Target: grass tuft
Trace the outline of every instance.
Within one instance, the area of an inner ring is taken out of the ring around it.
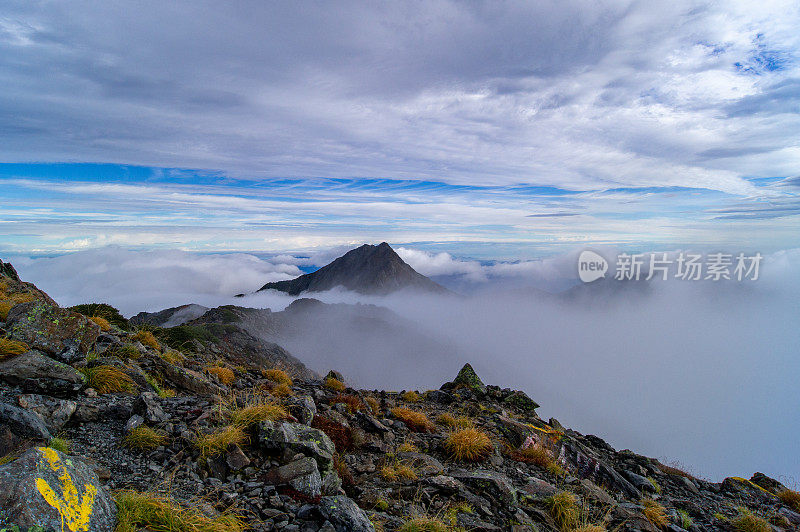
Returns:
[[[518,461],[535,465],[541,468],[548,470],[551,468],[553,463],[555,462],[551,451],[543,445],[537,442],[535,442],[520,450],[512,453],[512,458]]]
[[[0,338],[0,360],[27,352],[29,350],[29,346],[25,343],[5,338]]]
[[[740,508],[740,512],[739,516],[731,520],[730,524],[733,529],[738,532],[771,532],[772,529],[766,520],[753,514],[753,513],[746,509]]]
[[[159,343],[151,331],[144,330],[140,330],[133,336],[133,340],[139,341],[141,343],[145,346],[149,347],[157,351],[159,351],[161,348]]]
[[[268,369],[263,372],[263,375],[266,379],[279,385],[284,384],[288,386],[292,386],[293,382],[291,378],[285,371],[278,369]]]
[[[468,428],[458,430],[449,434],[443,444],[446,451],[454,460],[472,462],[484,460],[489,454],[493,447],[491,440],[487,434],[475,428]]]
[[[162,431],[156,430],[145,425],[141,425],[129,431],[124,437],[122,441],[123,445],[129,448],[144,451],[152,450],[166,443],[168,439],[167,435]]]
[[[380,403],[375,397],[369,396],[364,399],[364,401],[371,411],[373,415],[377,415],[380,411]]]
[[[400,396],[403,401],[413,403],[421,401],[421,395],[415,391],[405,391]]]
[[[343,392],[346,388],[345,384],[341,381],[332,377],[327,377],[322,385],[327,389],[336,392]]]
[[[793,490],[787,489],[777,494],[778,498],[787,506],[795,511],[800,512],[800,493]]]
[[[232,411],[229,415],[232,425],[239,427],[246,427],[264,421],[276,421],[285,419],[289,417],[288,411],[282,406],[278,404],[269,402],[255,402],[238,409]]]
[[[338,403],[345,404],[347,408],[348,412],[352,414],[360,410],[363,410],[364,405],[359,397],[355,395],[345,394],[338,394],[330,400],[328,404],[334,405]]]
[[[397,447],[396,452],[399,453],[407,452],[418,453],[419,451],[417,446],[410,442],[405,442]]]
[[[436,418],[437,423],[441,424],[453,429],[473,428],[474,424],[473,420],[466,416],[460,416],[456,417],[449,413],[443,413]]]
[[[680,524],[681,528],[687,529],[691,528],[693,524],[693,520],[685,510],[681,510],[677,510],[678,516],[680,520]]]
[[[132,393],[137,389],[135,382],[124,372],[119,369],[112,366],[103,365],[92,368],[82,368],[78,369],[87,377],[89,387],[93,388],[100,394],[115,393],[119,392]]]
[[[401,421],[413,432],[431,432],[434,430],[434,426],[423,412],[415,411],[405,407],[398,407],[391,410],[392,414]]]
[[[220,366],[210,366],[206,368],[207,372],[217,377],[218,380],[223,384],[227,386],[231,385],[236,379],[234,372],[231,369]]]
[[[324,416],[316,415],[312,420],[311,427],[321,430],[329,437],[336,447],[337,452],[342,453],[353,450],[356,446],[353,436],[353,431],[351,427],[338,423]]]
[[[136,532],[143,529],[166,532],[242,532],[247,528],[240,517],[230,512],[214,517],[207,517],[198,507],[183,507],[176,502],[158,494],[128,490],[115,493],[115,500],[118,510],[118,523],[114,532]]]
[[[108,320],[102,317],[98,316],[92,316],[88,318],[100,327],[101,331],[106,332],[111,329],[111,325]]]
[[[291,396],[295,395],[292,389],[286,384],[279,384],[273,387],[269,392],[273,397],[282,398]]]
[[[669,523],[665,508],[660,504],[654,500],[649,498],[646,498],[641,500],[644,515],[656,528],[665,528]]]
[[[49,447],[58,451],[65,454],[70,454],[71,443],[68,439],[57,437],[52,437],[49,443]]]
[[[574,493],[567,491],[562,491],[546,499],[545,504],[549,513],[558,526],[563,530],[571,530],[577,527],[580,516],[580,510],[578,504],[578,498]]]
[[[449,532],[450,529],[448,525],[442,521],[438,519],[430,517],[416,517],[406,521],[398,530],[398,532]]]
[[[195,442],[195,446],[199,449],[202,458],[206,458],[220,454],[225,451],[231,444],[242,445],[246,440],[246,436],[243,429],[239,426],[229,425],[212,433],[199,436]]]

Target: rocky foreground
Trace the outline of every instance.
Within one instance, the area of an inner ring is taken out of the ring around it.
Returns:
[[[326,531],[577,530],[598,532],[605,530],[797,530],[800,525],[800,495],[763,474],[711,483],[631,451],[616,451],[597,436],[584,435],[536,416],[537,404],[522,392],[484,385],[469,365],[439,390],[394,392],[354,390],[334,370],[322,379],[276,345],[264,345],[231,323],[161,328],[134,328],[109,305],[84,305],[64,310],[33,285],[20,281],[10,264],[0,265],[0,530],[134,531],[147,530],[235,531],[240,530]]]

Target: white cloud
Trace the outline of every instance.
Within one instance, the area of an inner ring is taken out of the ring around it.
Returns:
[[[23,279],[33,282],[61,304],[66,306],[91,302],[106,302],[118,307],[126,316],[142,311],[153,311],[189,303],[216,306],[223,304],[242,304],[243,300],[234,298],[235,294],[253,292],[268,282],[292,278],[302,273],[295,265],[263,260],[249,254],[200,254],[174,250],[136,251],[111,246],[54,257],[34,258],[17,257],[12,261]],[[285,298],[273,298],[272,303],[280,307],[286,304]]]

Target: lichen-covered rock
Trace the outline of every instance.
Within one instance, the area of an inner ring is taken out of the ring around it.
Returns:
[[[10,310],[7,319],[7,327],[12,337],[63,362],[72,363],[85,359],[85,355],[92,347],[100,333],[99,326],[81,314],[60,308],[44,300],[38,300],[17,305]]]
[[[532,400],[528,395],[521,391],[514,391],[505,398],[503,402],[519,410],[529,413],[533,413],[539,406],[539,404]]]
[[[102,486],[93,470],[80,460],[46,447],[37,447],[29,450],[16,460],[0,467],[0,528],[16,525],[21,529],[38,526],[46,530],[60,530],[74,532],[111,532],[115,527],[116,507],[110,493]]]
[[[310,456],[316,460],[320,471],[328,471],[332,464],[332,458],[335,451],[335,446],[327,435],[320,430],[296,423],[278,423],[266,421],[261,423],[260,442],[264,448],[281,451],[288,450]]]
[[[446,383],[440,388],[443,390],[461,389],[462,388],[471,390],[476,393],[485,393],[486,387],[469,363],[467,363],[462,368],[456,377],[452,382]]]
[[[41,418],[34,414],[16,406],[5,403],[0,403],[0,457],[19,450],[23,445],[27,447],[49,442],[51,435]]]
[[[48,395],[61,396],[73,394],[80,390],[86,383],[85,376],[70,366],[47,357],[36,351],[30,351],[0,362],[0,379],[10,384],[20,386],[26,391],[43,393]]]
[[[319,506],[320,512],[334,527],[337,532],[374,532],[374,527],[365,512],[352,500],[345,496],[331,496],[322,498]]]

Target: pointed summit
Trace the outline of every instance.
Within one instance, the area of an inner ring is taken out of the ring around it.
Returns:
[[[482,381],[478,376],[470,364],[466,363],[452,382],[446,383],[440,388],[443,390],[449,390],[461,388],[467,388],[479,393],[485,392],[486,387]]]
[[[267,283],[258,291],[273,289],[295,295],[308,291],[324,291],[340,286],[350,290],[366,294],[385,294],[404,289],[414,289],[427,292],[446,293],[447,290],[430,279],[418,273],[401,258],[386,241],[378,245],[363,245],[346,253],[329,264],[312,273],[306,274],[291,280]]]

